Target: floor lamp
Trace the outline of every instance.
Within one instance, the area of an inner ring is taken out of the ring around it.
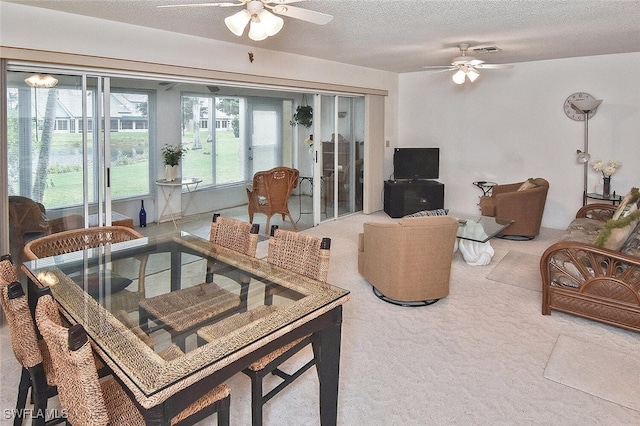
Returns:
[[[584,115],[584,146],[583,151],[578,150],[577,163],[583,163],[584,170],[583,175],[583,206],[586,205],[587,195],[587,184],[588,164],[590,157],[588,146],[588,127],[589,115],[593,113],[602,102],[602,100],[588,99],[579,99],[571,101],[571,104],[573,108]]]

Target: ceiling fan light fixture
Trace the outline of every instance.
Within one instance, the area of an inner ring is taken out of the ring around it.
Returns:
[[[224,21],[227,27],[231,32],[237,36],[242,36],[244,30],[251,19],[250,13],[245,9],[244,9],[224,19]]]
[[[55,77],[47,74],[34,74],[29,77],[25,79],[25,82],[28,86],[38,88],[51,88],[57,85],[58,81]]]
[[[284,20],[264,9],[258,16],[260,22],[263,26],[265,32],[268,36],[272,36],[276,34],[283,28]]]
[[[251,20],[250,25],[250,29],[248,34],[249,38],[255,41],[260,41],[266,39],[268,35],[265,30],[264,25],[259,21]]]
[[[465,73],[462,69],[460,69],[452,76],[452,80],[457,84],[462,84],[464,83],[466,74]]]
[[[479,73],[474,69],[473,68],[469,68],[466,75],[472,83],[479,77]]]

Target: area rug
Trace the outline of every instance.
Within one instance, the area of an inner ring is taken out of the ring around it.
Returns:
[[[564,335],[560,335],[556,343],[546,366],[544,373],[545,378],[628,408],[640,411],[640,365],[640,360],[637,356],[622,352],[616,349],[611,349]]]
[[[487,279],[535,291],[541,291],[541,281],[539,267],[540,256],[510,250],[486,277]]]

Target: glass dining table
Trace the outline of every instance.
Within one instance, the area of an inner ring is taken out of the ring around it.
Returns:
[[[320,418],[322,425],[335,425],[337,420],[338,382],[339,378],[342,305],[349,300],[349,291],[280,268],[258,259],[214,245],[199,237],[182,232],[159,237],[144,238],[26,262],[22,267],[28,278],[30,304],[34,307],[39,289],[49,287],[63,314],[70,322],[83,324],[95,351],[136,399],[148,424],[169,424],[170,419],[191,403],[268,353],[296,339],[312,334],[313,349],[319,378]],[[167,298],[169,305],[173,296],[179,297],[185,290],[196,298],[184,310],[190,313],[217,309],[215,304],[225,304],[217,316],[203,315],[202,327],[225,323],[217,339],[209,341],[198,338],[198,327],[190,328],[188,336],[181,336],[181,347],[177,348],[161,322],[142,317],[138,302],[159,297]],[[235,316],[252,311],[251,321],[232,321]],[[206,297],[212,285],[225,296]]]

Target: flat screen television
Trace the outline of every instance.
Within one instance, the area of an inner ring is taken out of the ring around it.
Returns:
[[[439,148],[395,148],[393,157],[394,171],[394,178],[398,180],[408,179],[409,180],[439,179]]]

